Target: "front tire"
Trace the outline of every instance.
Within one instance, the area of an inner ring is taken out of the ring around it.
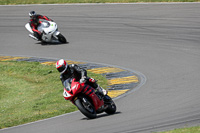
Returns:
[[[59,35],[58,33],[58,37],[57,35],[59,42],[63,43],[67,43],[67,41],[65,37],[60,33]]]
[[[108,114],[113,114],[117,111],[115,110],[117,109],[115,104],[113,100],[107,95],[106,94],[107,99],[108,99],[110,100],[106,102],[108,103],[106,103],[108,106],[106,110],[104,111]]]
[[[75,104],[81,112],[83,114],[90,119],[92,119],[96,118],[97,114],[96,116],[96,112],[95,109],[93,105],[90,101],[90,100],[85,97],[79,97],[76,101],[75,99]]]

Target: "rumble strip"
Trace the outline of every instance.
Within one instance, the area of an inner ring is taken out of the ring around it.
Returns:
[[[119,68],[103,64],[97,64],[93,63],[83,62],[76,61],[66,60],[69,64],[77,64],[81,67],[86,69],[86,70],[96,74],[100,74],[107,78],[109,86],[108,87],[108,95],[113,98],[119,97],[121,95],[128,92],[136,87],[140,84],[140,76],[139,76],[135,73],[131,71],[127,70],[123,68]],[[32,57],[23,57],[5,56],[0,56],[0,61],[7,61],[12,60],[21,61],[36,62],[40,62],[41,64],[48,65],[55,65],[55,64],[57,60],[53,59],[49,59]]]

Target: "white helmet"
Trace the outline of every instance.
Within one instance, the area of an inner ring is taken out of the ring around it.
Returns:
[[[57,70],[61,73],[64,73],[67,69],[68,65],[66,61],[63,59],[61,59],[57,61],[56,66]]]
[[[35,15],[36,15],[35,11],[31,11],[30,13],[29,11],[29,16],[31,17]]]

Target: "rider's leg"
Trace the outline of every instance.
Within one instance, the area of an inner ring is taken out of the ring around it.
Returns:
[[[88,77],[87,84],[94,88],[96,90],[100,93],[104,95],[107,95],[108,91],[107,93],[107,89],[106,91],[105,89],[101,87],[97,84],[95,79],[91,78]]]
[[[100,86],[99,86],[96,88],[97,90],[98,91],[104,95],[108,95],[106,94],[108,93],[106,89],[105,89]]]
[[[34,36],[39,40],[41,40],[41,35],[38,34],[40,33],[34,32]]]

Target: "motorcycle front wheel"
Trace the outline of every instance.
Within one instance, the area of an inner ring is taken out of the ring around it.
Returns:
[[[57,35],[59,42],[63,43],[67,43],[67,41],[65,37],[64,37],[61,33]]]
[[[108,98],[105,100],[108,100],[104,103],[108,105],[108,108],[104,111],[108,114],[114,114],[116,112],[117,108],[113,100],[107,95],[104,97]]]
[[[84,97],[79,97],[76,101],[75,99],[75,104],[81,112],[83,114],[90,119],[92,119],[96,118],[97,114],[96,116],[96,112],[95,109],[93,105],[88,98]]]

